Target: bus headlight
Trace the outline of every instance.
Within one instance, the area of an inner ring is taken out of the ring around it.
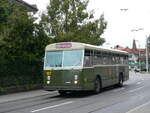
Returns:
[[[78,79],[78,75],[75,75],[74,78],[76,82]]]
[[[47,80],[49,80],[50,82],[51,76],[47,76]]]
[[[78,82],[78,75],[75,75],[74,78],[74,84],[77,84]]]
[[[74,81],[74,84],[77,84],[78,82],[79,81]]]
[[[47,81],[47,84],[50,84],[50,81]]]

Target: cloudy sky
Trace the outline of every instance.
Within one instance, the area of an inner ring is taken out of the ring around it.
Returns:
[[[103,36],[106,40],[106,42],[104,45],[108,47],[113,47],[116,45],[120,45],[126,47],[131,47],[132,45],[133,39],[135,39],[137,43],[137,47],[141,47],[144,48],[145,46],[145,44],[146,36],[150,35],[150,5],[149,7],[150,1],[148,0],[88,0],[90,1],[89,3],[88,10],[90,10],[94,9],[95,13],[95,18],[101,17],[99,16],[103,13],[104,13],[105,19],[108,23],[108,25],[106,30]],[[49,1],[50,0],[23,0],[31,4],[37,4],[37,6],[40,11],[41,12],[46,10],[46,6],[48,5]],[[129,9],[125,11],[124,10],[122,11],[121,9]],[[136,30],[142,28],[144,30]]]

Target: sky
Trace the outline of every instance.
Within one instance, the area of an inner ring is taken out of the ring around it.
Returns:
[[[135,39],[138,48],[145,48],[146,37],[150,35],[150,6],[149,8],[150,1],[148,0],[89,0],[88,9],[88,11],[93,10],[94,10],[95,13],[94,14],[95,18],[99,18],[101,14],[104,14],[105,20],[106,20],[108,24],[104,34],[102,36],[106,41],[104,45],[106,47],[114,47],[115,45],[119,45],[125,47],[132,47],[133,39]],[[23,0],[31,4],[36,4],[40,12],[45,11],[48,4],[49,4],[49,0]],[[127,10],[122,10],[120,9],[129,9]]]

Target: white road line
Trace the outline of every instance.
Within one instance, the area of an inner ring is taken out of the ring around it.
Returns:
[[[125,87],[113,90],[113,92],[116,92],[124,90],[126,88],[123,88]]]
[[[137,82],[136,84],[138,85],[142,83],[143,82]]]
[[[136,107],[135,108],[130,110],[131,111],[125,112],[127,113],[131,113],[138,110],[147,105],[150,104],[150,101],[146,103]]]
[[[129,91],[127,92],[132,93],[145,87],[144,86],[140,87]]]
[[[44,110],[53,108],[65,105],[73,103],[73,101],[70,101],[63,103],[51,106],[39,109],[30,111],[30,112],[35,113],[33,112],[38,112]]]

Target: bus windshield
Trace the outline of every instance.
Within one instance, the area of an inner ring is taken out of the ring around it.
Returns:
[[[47,51],[45,55],[46,55],[45,58],[45,65],[46,69],[48,67],[66,67],[81,66],[82,64],[82,60],[83,56],[82,58],[83,54],[83,50],[70,50],[66,51]]]

